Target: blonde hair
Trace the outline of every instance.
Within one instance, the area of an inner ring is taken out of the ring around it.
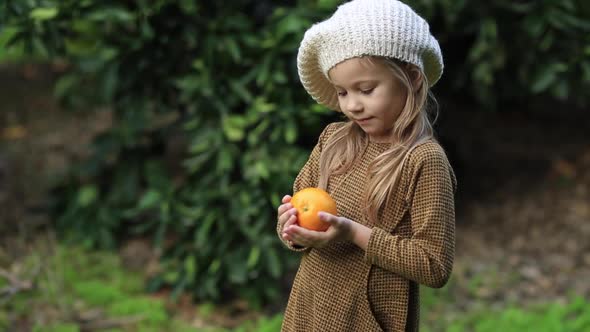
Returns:
[[[433,124],[436,118],[431,122],[428,115],[429,107],[428,98],[430,97],[434,105],[434,110],[438,115],[438,106],[434,97],[430,91],[427,79],[423,72],[414,65],[389,58],[377,57],[361,57],[373,66],[375,60],[381,60],[390,68],[394,76],[405,86],[407,94],[405,105],[395,122],[391,134],[391,147],[373,160],[369,166],[368,174],[369,178],[363,197],[364,210],[370,222],[377,224],[379,210],[386,204],[395,188],[399,185],[403,163],[412,148],[425,141],[434,138]],[[327,189],[328,181],[330,176],[344,174],[352,167],[356,158],[360,158],[368,145],[369,139],[359,125],[352,121],[348,121],[345,125],[335,131],[327,141],[323,152],[320,158],[320,171],[319,188]],[[417,70],[421,78],[419,85],[415,90],[410,74],[411,69]]]

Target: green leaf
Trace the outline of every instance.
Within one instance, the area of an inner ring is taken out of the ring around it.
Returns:
[[[489,62],[480,62],[475,68],[472,75],[473,75],[475,81],[476,81],[485,86],[489,86],[493,83],[493,79],[492,70]]]
[[[534,93],[538,93],[542,92],[546,90],[554,83],[557,78],[556,72],[556,68],[552,66],[545,66],[539,70],[535,78],[531,87],[531,91]]]
[[[259,161],[255,163],[255,168],[258,174],[261,178],[266,179],[270,177],[270,173],[268,167],[265,162],[261,161]]]
[[[231,283],[236,284],[245,284],[247,279],[247,268],[242,259],[242,257],[236,257],[239,255],[233,255],[228,263],[229,269],[229,279]]]
[[[546,51],[553,45],[555,35],[552,33],[546,33],[544,37],[543,37],[541,41],[538,45],[539,49]]]
[[[582,62],[581,67],[582,65],[583,79],[586,82],[590,82],[590,62]]]
[[[152,208],[157,205],[157,204],[162,198],[161,194],[158,191],[151,189],[144,193],[138,204],[138,209],[142,210],[150,208]]]
[[[331,110],[324,106],[318,103],[317,103],[310,105],[310,110],[312,113],[319,114],[328,114],[332,112]]]
[[[194,156],[196,157],[189,158],[183,161],[183,166],[184,166],[191,172],[193,172],[200,171],[203,166],[208,162],[210,157],[211,157],[211,153],[201,153],[201,154]]]
[[[255,99],[252,105],[252,107],[256,112],[265,114],[268,113],[275,111],[277,108],[276,104],[267,102],[266,98],[261,96]]]
[[[225,117],[222,123],[223,130],[227,138],[231,141],[239,141],[243,139],[245,134],[246,121],[244,117],[239,115],[232,115]]]
[[[270,199],[272,206],[274,206],[278,207],[281,203],[281,199],[283,198],[278,196],[280,195],[276,193],[272,193]]]
[[[258,262],[260,255],[260,248],[255,246],[251,248],[250,253],[248,258],[247,263],[248,268],[253,268]]]
[[[115,96],[115,92],[117,88],[118,82],[118,70],[117,66],[111,66],[104,72],[103,76],[101,94],[104,102],[110,102],[113,98]]]
[[[281,273],[281,268],[282,270],[281,264],[279,258],[274,249],[268,249],[265,251],[268,265],[268,269],[270,273],[273,277],[279,277]]]
[[[248,103],[252,102],[253,98],[250,92],[241,84],[237,81],[230,81],[230,86],[234,93],[236,93],[244,102]]]
[[[94,40],[80,39],[66,38],[64,41],[67,52],[74,56],[91,56],[95,54],[99,45],[98,41]]]
[[[261,137],[265,131],[269,128],[270,124],[270,119],[266,118],[260,122],[248,135],[248,141],[251,145],[255,145],[260,141]]]
[[[512,2],[510,2],[506,4],[511,10],[515,12],[524,14],[529,12],[534,8],[535,4],[534,2],[524,3]]]
[[[130,12],[122,8],[118,7],[108,7],[110,8],[99,9],[92,12],[87,16],[87,19],[93,21],[120,21],[122,22],[131,21],[134,19],[134,15]]]
[[[79,76],[74,74],[66,74],[58,79],[58,80],[54,87],[54,94],[58,99],[62,99],[66,97],[72,90],[74,88],[79,84]]]
[[[155,34],[153,29],[148,22],[144,22],[141,24],[141,28],[142,36],[145,40],[150,40],[155,37],[154,36]]]
[[[201,248],[205,247],[207,243],[207,239],[210,235],[210,231],[215,222],[218,217],[214,212],[210,212],[206,217],[200,220],[198,229],[195,235],[195,244],[197,248]]]
[[[569,94],[569,89],[568,82],[565,80],[560,80],[554,87],[552,90],[553,95],[559,99],[561,100],[565,100],[568,98]]]
[[[29,17],[37,21],[41,21],[50,20],[54,18],[58,15],[58,9],[54,7],[51,7],[47,8],[36,8],[31,11],[29,15]]]
[[[483,33],[485,35],[489,38],[493,40],[497,39],[498,31],[497,24],[495,20],[493,19],[485,19],[482,25]]]
[[[261,87],[267,82],[271,68],[271,56],[265,56],[261,64],[258,66],[259,68],[258,74],[256,78],[256,82],[257,86]]]
[[[322,9],[335,9],[341,1],[339,0],[317,0],[318,7]]]
[[[293,33],[304,30],[307,25],[307,23],[298,16],[291,14],[284,17],[278,24],[276,31],[276,35],[281,38],[288,34]]]
[[[188,278],[191,279],[195,277],[196,269],[196,263],[195,265],[196,260],[194,256],[192,255],[188,255],[185,259],[184,263],[184,267]]]
[[[192,143],[189,148],[189,152],[192,154],[198,154],[205,151],[210,150],[211,146],[210,140],[209,140],[204,137],[199,137],[199,139],[195,139]]]
[[[34,54],[37,54],[45,57],[49,55],[50,54],[46,43],[40,38],[36,37],[32,37],[30,41],[31,41],[32,51],[33,49]]]
[[[287,122],[286,124],[285,133],[285,139],[287,143],[292,144],[296,141],[297,137],[297,128],[295,123],[291,122]]]
[[[221,266],[221,261],[218,259],[214,259],[210,265],[209,268],[209,272],[212,274],[214,274],[218,272]]]
[[[241,63],[242,58],[240,49],[235,39],[231,38],[226,38],[225,40],[225,44],[234,62],[239,63]]]
[[[83,206],[81,207],[86,207],[95,202],[98,196],[98,191],[96,186],[92,185],[88,185],[81,187],[78,193],[78,197],[77,199],[78,205]]]
[[[217,163],[217,169],[218,173],[223,174],[233,168],[234,161],[233,156],[230,150],[225,148],[219,151]]]
[[[277,83],[282,84],[287,83],[287,76],[281,71],[275,71],[273,75],[273,80]]]

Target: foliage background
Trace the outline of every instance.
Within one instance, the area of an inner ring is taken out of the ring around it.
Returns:
[[[35,61],[57,61],[65,67],[53,89],[56,97],[74,113],[108,112],[112,119],[109,127],[92,140],[91,153],[53,181],[50,207],[59,236],[65,241],[81,243],[88,248],[114,249],[132,237],[148,237],[161,256],[161,269],[150,278],[148,289],[152,291],[171,286],[173,298],[189,291],[196,300],[222,302],[239,297],[258,307],[277,300],[282,293],[281,282],[294,269],[297,257],[282,249],[274,231],[276,208],[282,195],[290,192],[292,182],[325,124],[339,117],[314,104],[299,84],[295,62],[297,47],[305,30],[313,23],[328,16],[340,2],[332,0],[272,2],[243,0],[226,3],[184,0],[132,1],[28,1],[4,0],[0,5],[1,42],[5,59],[19,59],[22,54]],[[514,2],[501,0],[487,1],[416,0],[407,2],[428,20],[445,53],[445,74],[435,88],[443,114],[456,106],[482,112],[510,112],[526,109],[535,115],[555,104],[564,109],[585,108],[589,102],[587,91],[590,81],[590,3],[579,0]],[[443,117],[439,128],[443,139],[446,135]]]

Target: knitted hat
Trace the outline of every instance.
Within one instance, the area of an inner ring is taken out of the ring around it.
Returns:
[[[319,103],[337,111],[338,105],[336,91],[328,79],[328,71],[340,62],[355,57],[366,56],[378,56],[394,58],[417,65],[424,73],[430,86],[434,85],[442,75],[443,63],[440,47],[436,39],[431,35],[428,23],[407,5],[397,0],[354,0],[339,6],[332,16],[326,20],[315,24],[307,30],[300,45],[297,58],[298,71],[301,82],[309,94]]]

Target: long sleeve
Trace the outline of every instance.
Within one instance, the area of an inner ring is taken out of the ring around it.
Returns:
[[[426,286],[439,288],[445,285],[450,276],[454,259],[455,231],[454,194],[456,186],[455,176],[443,150],[438,144],[426,144],[425,148],[419,149],[408,161],[414,160],[410,164],[410,180],[406,200],[411,220],[412,234],[411,238],[393,235],[382,229],[375,227],[371,234],[365,255],[366,261],[398,274],[404,277]]]
[[[319,161],[322,148],[322,143],[321,138],[313,149],[306,163],[300,171],[294,181],[293,186],[293,194],[305,188],[310,187],[317,187],[319,182]]]
[[[293,185],[293,194],[307,187],[317,187],[319,182],[319,162],[322,149],[324,143],[327,138],[329,132],[331,132],[330,127],[333,125],[331,124],[324,129],[320,135],[317,143],[313,149],[306,163],[297,175]],[[282,230],[278,222],[276,227],[277,233],[280,239],[286,247],[294,251],[304,251],[308,248],[300,247],[294,247],[282,238],[281,233]]]

